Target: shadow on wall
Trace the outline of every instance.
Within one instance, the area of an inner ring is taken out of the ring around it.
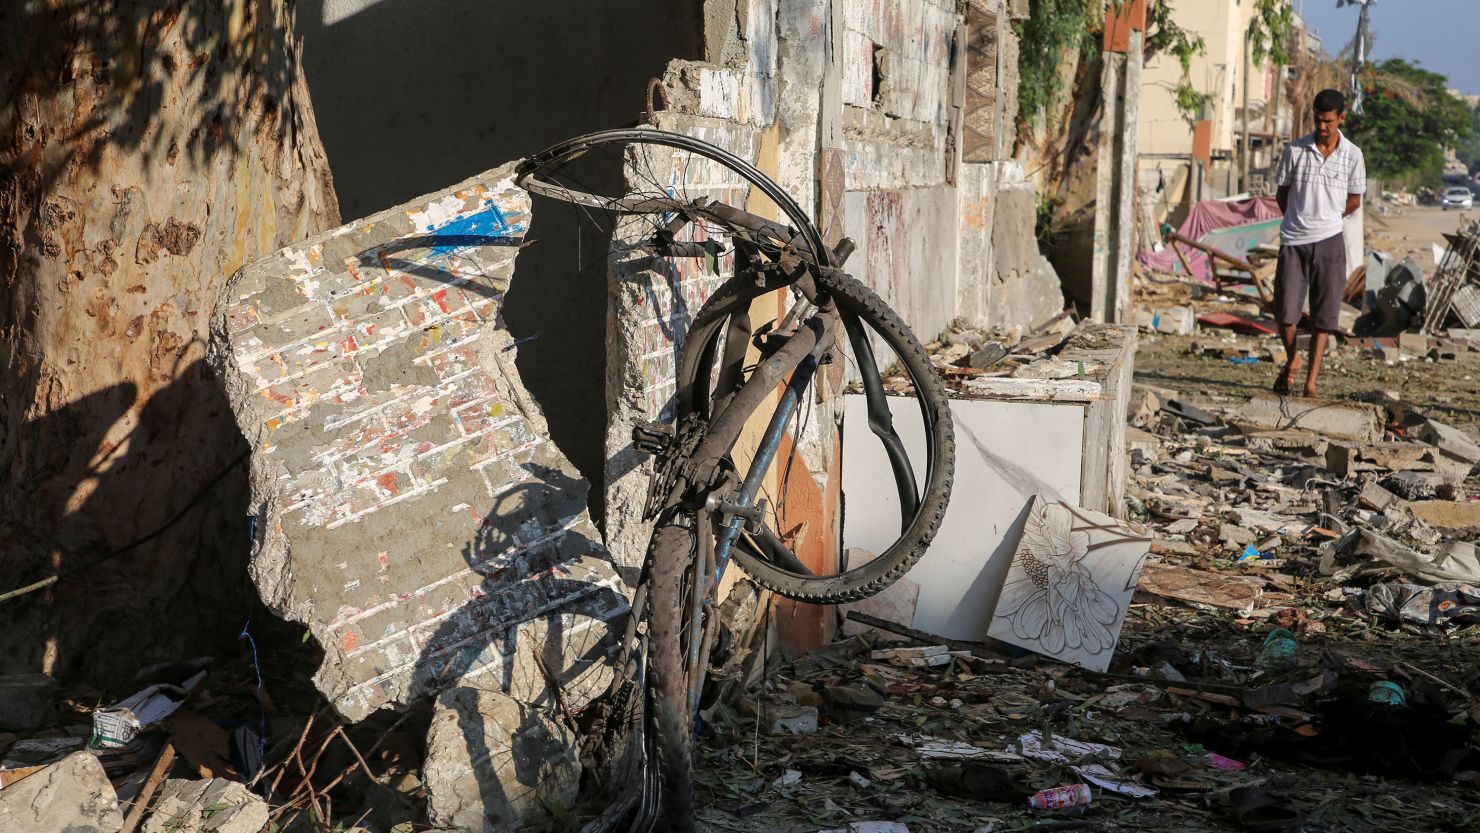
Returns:
[[[700,5],[689,0],[664,0],[635,4],[565,0],[496,4],[475,0],[446,0],[432,4],[402,0],[299,0],[296,27],[304,42],[303,61],[344,218],[363,217],[582,133],[633,124],[642,112],[648,79],[661,76],[669,60],[699,56]],[[526,386],[545,410],[553,440],[592,484],[592,513],[600,520],[605,411],[606,244],[609,233],[582,224],[584,214],[536,199],[528,239],[537,242],[521,255],[503,313],[510,333],[522,343],[517,364]]]

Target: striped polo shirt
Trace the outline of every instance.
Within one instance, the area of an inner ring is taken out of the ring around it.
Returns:
[[[1343,228],[1343,213],[1348,195],[1366,193],[1366,173],[1363,152],[1340,132],[1338,145],[1329,157],[1323,156],[1312,133],[1291,142],[1285,148],[1274,173],[1278,187],[1289,187],[1286,213],[1280,228],[1281,244],[1298,245],[1320,242],[1341,233]]]

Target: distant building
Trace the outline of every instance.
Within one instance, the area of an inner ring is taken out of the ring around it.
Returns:
[[[1268,191],[1267,172],[1293,128],[1292,112],[1281,84],[1285,69],[1249,58],[1246,78],[1245,34],[1253,15],[1253,3],[1236,0],[1200,0],[1175,4],[1172,11],[1178,25],[1205,40],[1205,53],[1193,57],[1185,77],[1176,56],[1163,52],[1148,60],[1144,69],[1139,134],[1142,187],[1159,189],[1159,209],[1153,212],[1159,219],[1177,213],[1178,206],[1191,200],[1224,197],[1247,190]],[[1177,107],[1177,90],[1183,82],[1210,98],[1201,113],[1189,115]],[[1245,81],[1248,85],[1247,112],[1251,153],[1249,183],[1240,182],[1240,156],[1245,115]],[[1299,43],[1304,49],[1319,52],[1320,42],[1297,21]]]

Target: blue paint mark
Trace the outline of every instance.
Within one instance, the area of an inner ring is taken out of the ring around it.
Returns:
[[[442,255],[454,253],[470,247],[470,241],[480,238],[515,239],[523,235],[525,229],[522,224],[509,224],[504,215],[496,205],[490,203],[487,207],[473,214],[455,219],[443,225],[430,229],[428,234],[432,255]],[[437,240],[447,238],[446,242],[438,244]]]

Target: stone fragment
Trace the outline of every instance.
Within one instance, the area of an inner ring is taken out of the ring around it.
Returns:
[[[169,779],[163,785],[149,817],[144,822],[142,833],[258,833],[267,827],[270,809],[264,800],[253,793],[243,784],[222,777],[202,780]]]
[[[25,831],[29,833],[117,833],[124,823],[116,794],[96,756],[86,750],[72,754],[50,766],[0,790],[0,831]]]
[[[241,269],[224,292],[213,319],[211,352],[241,430],[252,446],[250,510],[257,530],[251,572],[264,600],[276,613],[305,624],[326,653],[314,683],[349,720],[472,679],[527,701],[550,702],[549,682],[535,658],[540,656],[570,707],[579,708],[604,689],[611,673],[604,660],[627,609],[626,592],[585,509],[589,486],[550,441],[543,414],[519,379],[514,341],[502,322],[502,307],[529,217],[528,196],[513,184],[511,164],[294,245]]]
[[[26,731],[49,725],[57,719],[53,700],[57,682],[47,674],[17,674],[0,676],[0,730]]]
[[[436,827],[473,833],[492,833],[547,825],[555,815],[570,811],[577,799],[581,770],[575,733],[551,719],[543,709],[520,702],[491,690],[458,686],[439,696],[428,735],[424,772],[429,821]]]
[[[1199,525],[1199,520],[1190,518],[1181,518],[1166,526],[1166,532],[1173,534],[1187,534],[1196,530]]]
[[[1381,441],[1386,417],[1382,407],[1369,403],[1328,400],[1319,400],[1261,395],[1252,398],[1231,415],[1230,420],[1241,427],[1260,431],[1298,428],[1335,438],[1367,443]]]

